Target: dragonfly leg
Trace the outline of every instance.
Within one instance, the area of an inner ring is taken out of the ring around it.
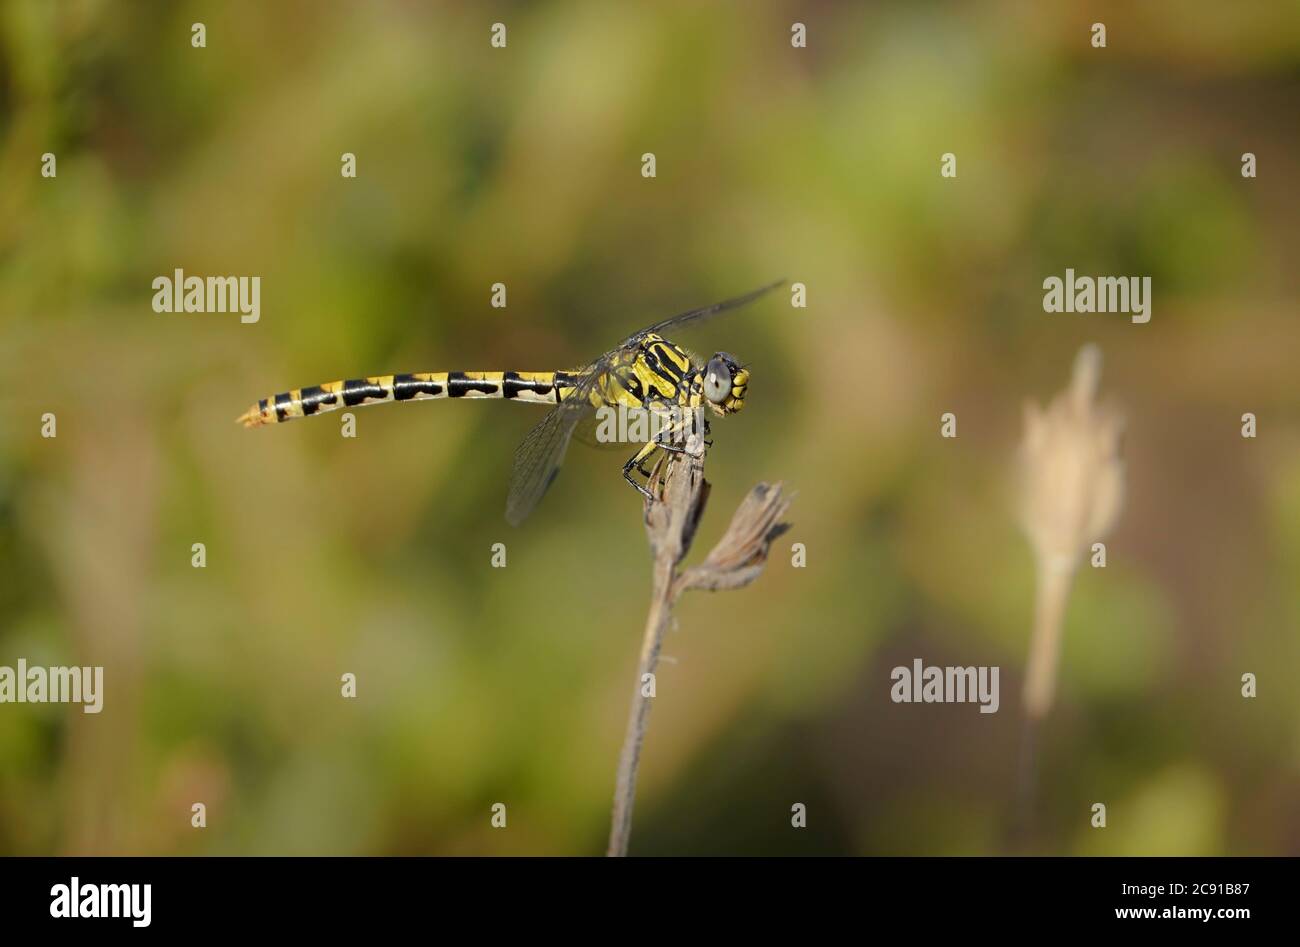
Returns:
[[[675,453],[687,453],[687,448],[683,445],[676,442],[683,439],[682,435],[691,431],[692,427],[689,421],[674,425],[663,430],[654,437],[654,443],[662,449]],[[704,424],[704,436],[708,435],[707,419]],[[705,446],[711,446],[711,442],[705,440]]]
[[[651,475],[643,466],[645,460],[655,452],[661,445],[653,441],[649,441],[641,449],[626,462],[623,468],[624,478],[648,499],[654,500],[653,496],[648,489],[633,478],[631,472],[634,468],[648,479]]]

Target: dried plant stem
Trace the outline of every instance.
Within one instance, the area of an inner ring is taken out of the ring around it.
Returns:
[[[1032,633],[1023,698],[1025,712],[1030,720],[1041,720],[1047,713],[1053,702],[1059,665],[1065,613],[1074,574],[1073,562],[1039,561],[1037,572],[1037,588],[1034,625]]]
[[[1013,835],[1016,845],[1025,845],[1029,842],[1034,823],[1034,813],[1036,802],[1037,772],[1036,765],[1036,740],[1039,720],[1026,716],[1023,722],[1018,773],[1018,804],[1015,812],[1016,820]]]
[[[1037,788],[1036,738],[1039,728],[1053,701],[1059,665],[1065,614],[1075,567],[1071,562],[1040,560],[1038,564],[1035,612],[1023,697],[1025,712],[1017,777],[1016,804],[1009,843],[1012,850],[1025,851],[1031,846],[1034,831]]]
[[[703,449],[698,443],[692,451],[672,454],[658,462],[648,487],[659,499],[646,503],[645,524],[653,558],[653,586],[616,780],[607,856],[626,856],[631,830],[638,767],[647,729],[651,698],[647,694],[647,675],[654,675],[675,602],[686,590],[694,588],[717,590],[742,587],[757,578],[766,562],[771,542],[787,528],[780,520],[790,505],[780,485],[757,484],[738,508],[724,536],[701,564],[679,572],[678,566],[688,552],[710,491],[703,475]]]
[[[1035,553],[1036,601],[1023,693],[1024,727],[1014,819],[1024,840],[1032,826],[1036,776],[1035,745],[1037,735],[1053,703],[1059,670],[1065,615],[1074,574],[1087,550],[1115,526],[1124,493],[1124,466],[1119,452],[1124,417],[1112,403],[1098,401],[1102,361],[1100,349],[1089,343],[1076,354],[1070,384],[1043,409],[1031,401],[1024,406],[1025,433],[1018,452],[1019,520]]]
[[[637,685],[634,689],[618,768],[610,838],[606,855],[621,856],[626,854],[630,837],[637,770],[647,727],[650,704],[643,685],[647,675],[654,673],[658,663],[664,634],[670,622],[673,599],[673,564],[662,557],[655,564],[653,593],[643,638],[637,673]]]

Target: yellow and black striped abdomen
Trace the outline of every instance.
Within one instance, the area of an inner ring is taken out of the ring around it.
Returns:
[[[379,403],[450,398],[498,398],[532,403],[555,404],[564,399],[575,384],[573,374],[565,372],[492,372],[473,371],[385,375],[335,381],[280,393],[259,401],[238,419],[246,428],[275,423],[341,409]]]

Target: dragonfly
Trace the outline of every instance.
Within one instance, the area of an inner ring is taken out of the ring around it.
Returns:
[[[635,470],[648,480],[647,462],[659,451],[682,452],[682,441],[703,422],[703,438],[709,435],[706,410],[719,417],[734,414],[744,407],[750,376],[748,368],[727,352],[717,351],[706,361],[665,337],[746,305],[785,283],[784,279],[731,299],[678,314],[635,332],[595,360],[577,369],[553,371],[446,371],[365,376],[294,389],[261,399],[236,420],[249,428],[276,424],[342,409],[382,403],[440,399],[500,399],[551,406],[550,411],[528,433],[515,451],[505,519],[517,527],[536,507],[556,477],[573,436],[590,444],[601,440],[599,426],[613,411],[640,412],[654,419],[663,419],[623,466],[623,478],[652,502],[655,496],[632,475]]]

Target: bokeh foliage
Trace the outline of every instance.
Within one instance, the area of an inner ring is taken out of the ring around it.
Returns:
[[[808,568],[790,569],[786,553],[746,592],[685,600],[660,673],[633,852],[997,853],[1013,796],[1020,678],[1032,610],[1032,563],[1004,493],[1023,398],[1058,391],[1081,342],[1097,340],[1108,359],[1102,387],[1128,408],[1129,498],[1105,571],[1084,570],[1069,613],[1060,702],[1043,737],[1041,850],[1062,853],[1295,853],[1300,846],[1300,582],[1300,449],[1296,344],[1300,16],[1291,4],[794,3],[5,2],[0,23],[0,660],[106,665],[106,710],[96,718],[65,706],[0,706],[0,853],[599,853],[649,580],[637,502],[611,454],[575,450],[545,504],[519,531],[502,521],[510,453],[535,416],[519,406],[426,404],[362,411],[357,440],[340,439],[333,419],[250,433],[232,421],[255,398],[296,385],[383,371],[563,367],[591,357],[640,324],[786,276],[809,285],[806,311],[774,298],[682,342],[733,351],[754,366],[747,411],[715,427],[707,543],[754,481],[782,479],[797,492],[789,541],[807,544]],[[1002,665],[1002,711],[889,703],[889,669],[919,656],[930,663]],[[1154,277],[1153,321],[1043,313],[1041,281],[1065,270]],[[261,275],[262,317],[154,314],[149,281],[178,267],[197,275]],[[792,802],[810,805],[809,830],[788,828]],[[1108,802],[1110,828],[1088,829],[1092,802]],[[359,700],[339,699],[339,674],[359,675]],[[489,828],[488,806],[508,803],[509,830]],[[959,414],[957,440],[938,438],[942,412]],[[488,47],[492,21],[508,23],[508,49]],[[189,828],[191,802],[208,803],[209,828]],[[1238,437],[1243,411],[1260,417],[1258,440]],[[808,23],[809,49],[790,48],[791,22]],[[487,305],[495,281],[509,284],[508,310]],[[1259,698],[1239,697],[1242,672],[1259,674]],[[1087,43],[1094,20],[1108,24],[1107,49]],[[508,568],[487,568],[496,541],[508,544]],[[38,437],[45,411],[58,415],[58,439]],[[357,154],[359,177],[340,178],[341,153]],[[1258,155],[1259,178],[1239,176],[1244,151]],[[958,155],[958,178],[939,177],[942,153]],[[57,179],[38,175],[45,151],[58,155]],[[189,45],[194,21],[207,24],[207,49]],[[202,541],[209,566],[191,569],[190,544]],[[657,154],[658,178],[639,175],[645,151]]]

